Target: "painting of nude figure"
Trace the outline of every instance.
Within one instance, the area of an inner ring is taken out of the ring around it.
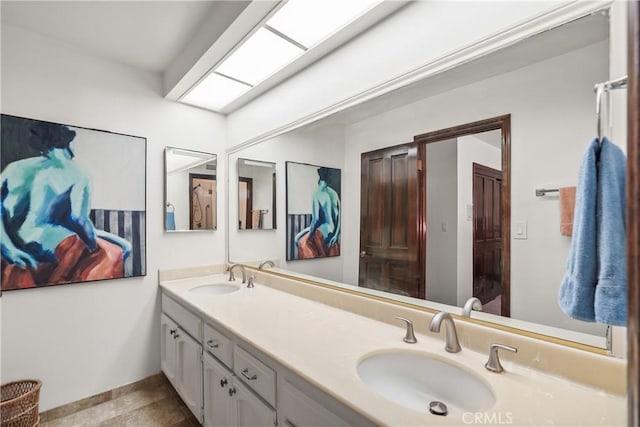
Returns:
[[[146,138],[139,137],[1,114],[0,119],[0,197],[1,291],[6,291],[82,282],[140,276],[146,275],[145,221],[146,211]]]
[[[341,188],[341,169],[331,168],[293,162],[286,162],[287,236],[287,260],[297,260],[339,256],[340,252],[341,218],[340,206]]]

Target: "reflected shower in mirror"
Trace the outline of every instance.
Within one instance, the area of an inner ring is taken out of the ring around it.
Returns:
[[[239,158],[237,162],[238,194],[238,229],[243,230],[276,229],[276,167],[275,163]]]
[[[607,325],[577,321],[566,316],[558,306],[558,292],[565,270],[571,238],[561,231],[560,199],[557,192],[537,197],[536,188],[575,187],[581,159],[596,131],[594,83],[609,80],[609,22],[607,14],[592,14],[362,103],[263,142],[231,152],[232,156],[270,159],[283,168],[287,161],[325,165],[342,170],[341,223],[341,253],[339,257],[279,262],[280,271],[379,295],[382,291],[388,298],[461,314],[465,300],[477,296],[483,304],[483,312],[473,312],[473,318],[604,348]],[[286,232],[280,231],[272,236],[234,236],[229,239],[229,257],[232,262],[254,262],[264,259],[286,260]],[[508,117],[507,124],[465,130],[465,126]],[[279,202],[279,221],[285,221],[284,201]],[[277,186],[284,192],[285,179],[279,176]]]
[[[184,231],[215,230],[217,226],[217,156],[214,154],[172,147],[165,147],[165,231]]]

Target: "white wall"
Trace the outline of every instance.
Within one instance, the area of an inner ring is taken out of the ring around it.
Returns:
[[[426,186],[427,190],[426,211],[426,231],[427,235],[426,256],[426,295],[429,300],[452,305],[457,305],[457,256],[458,234],[457,226],[458,160],[458,154],[457,139],[430,144],[426,145]]]
[[[386,81],[430,63],[437,59],[541,13],[570,2],[553,0],[549,1],[519,1],[515,2],[495,1],[415,1],[372,28],[293,77],[228,116],[229,144],[235,145],[348,99]]]
[[[2,113],[147,137],[147,276],[143,277],[7,292],[2,294],[2,382],[28,377],[40,378],[43,382],[39,407],[42,411],[138,380],[160,371],[159,353],[159,305],[157,281],[158,268],[172,268],[225,262],[223,231],[189,234],[163,232],[163,147],[169,145],[216,153],[222,153],[226,140],[224,117],[161,99],[161,80],[159,76],[85,55],[45,38],[2,24]],[[218,202],[218,214],[225,215],[224,205]],[[218,173],[224,173],[223,166],[219,164]],[[221,185],[217,192],[225,194]]]
[[[608,47],[605,41],[507,73],[425,99],[364,120],[346,128],[344,192],[356,196],[360,189],[360,153],[413,140],[414,135],[511,113],[512,135],[512,221],[527,220],[529,227],[529,239],[512,241],[511,313],[514,318],[585,332],[603,334],[603,326],[573,320],[564,315],[557,305],[557,293],[564,271],[570,240],[559,233],[559,205],[556,197],[535,197],[535,189],[540,187],[574,185],[583,153],[595,132],[593,83],[608,79]],[[359,197],[344,198],[343,251],[345,258],[344,282],[357,283],[359,236]]]
[[[457,306],[463,306],[467,299],[473,296],[473,221],[467,219],[467,205],[473,205],[473,163],[478,163],[498,170],[502,170],[501,150],[481,140],[472,134],[457,139],[458,144],[457,171],[457,227],[458,231],[457,238],[457,266],[458,270],[457,281]],[[513,175],[516,179],[517,170]]]
[[[286,161],[298,162],[343,169],[343,182],[347,179],[345,175],[347,166],[344,161],[344,131],[341,126],[327,128],[317,127],[291,132],[264,143],[243,150],[229,156],[229,174],[230,178],[229,193],[229,213],[230,221],[229,256],[231,261],[253,261],[277,258],[281,268],[300,273],[325,277],[331,280],[342,281],[343,277],[344,249],[341,249],[341,256],[306,260],[286,261],[286,178],[285,169]],[[239,157],[276,163],[276,176],[277,230],[238,230],[236,225],[238,216],[237,189],[237,161]],[[345,192],[343,184],[342,197],[343,201],[347,197],[356,197],[359,204],[359,192],[355,196]],[[341,213],[344,221],[345,215],[344,209]]]

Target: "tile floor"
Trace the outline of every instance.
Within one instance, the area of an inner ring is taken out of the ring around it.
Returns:
[[[156,427],[199,427],[199,423],[179,397],[164,375],[159,374],[133,384],[122,387],[58,408],[47,411],[41,414],[40,427],[98,426],[103,427],[109,426]]]

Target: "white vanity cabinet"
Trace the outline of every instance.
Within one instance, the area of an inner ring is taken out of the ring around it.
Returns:
[[[194,315],[163,295],[163,312],[161,316],[161,368],[184,402],[198,420],[202,421],[203,396],[202,391],[202,346],[197,340],[200,320]],[[177,322],[184,319],[184,324]],[[188,332],[196,336],[196,338],[192,337]]]
[[[231,426],[246,427],[270,427],[276,425],[276,412],[248,389],[234,374],[209,354],[205,354],[203,359],[204,371],[204,427],[226,427]]]
[[[342,404],[302,380],[288,368],[252,346],[225,327],[212,325],[217,323],[214,316],[197,316],[163,292],[162,297],[161,332],[161,368],[185,403],[205,427],[230,427],[315,426],[343,426],[350,425],[367,426],[371,424]]]

